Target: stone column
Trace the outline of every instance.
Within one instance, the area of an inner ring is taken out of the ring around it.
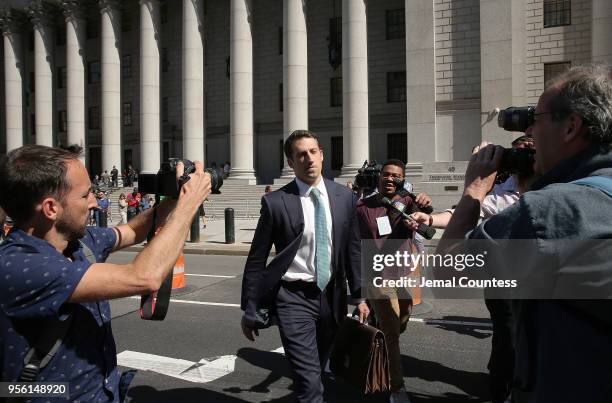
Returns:
[[[230,157],[231,166],[230,179],[247,184],[256,184],[253,153],[253,63],[251,15],[251,0],[231,0],[230,53]]]
[[[6,125],[6,148],[7,152],[20,147],[24,144],[24,135],[23,86],[23,42],[22,38],[23,28],[23,20],[12,10],[5,10],[0,16],[0,25],[2,29],[4,38],[4,59],[5,81]]]
[[[120,39],[121,35],[120,10],[120,2],[115,0],[100,0],[101,20],[101,86],[102,106],[101,110],[102,118],[102,170],[111,171],[113,166],[117,167],[118,171],[122,173],[121,122],[121,68]]]
[[[497,125],[496,108],[504,108],[525,100],[524,35],[525,17],[524,2],[511,2],[504,0],[480,0],[480,29],[481,65],[481,115],[482,139],[499,145],[508,146],[514,138]],[[501,15],[507,16],[500,20]]]
[[[140,0],[140,104],[141,110],[140,114],[141,168],[142,173],[157,173],[160,167],[161,152],[160,123],[160,52],[158,43],[159,23],[159,0]]]
[[[343,166],[341,172],[341,177],[350,178],[354,177],[363,163],[369,156],[369,124],[367,35],[366,0],[342,0],[342,60],[343,92]]]
[[[54,39],[53,30],[53,10],[49,4],[39,0],[30,4],[27,9],[34,28],[34,52],[35,74],[35,112],[36,144],[49,146],[53,146],[53,133],[54,129],[53,106],[53,78],[52,80]]]
[[[306,0],[283,0],[283,135],[285,139],[295,130],[302,129],[308,129],[308,97],[307,52],[306,7]],[[288,165],[285,157],[281,178],[293,178],[293,171]]]
[[[407,119],[407,175],[412,183],[420,181],[423,163],[436,161],[436,96],[434,36],[434,10],[433,1],[419,1],[405,0],[406,49],[406,97]]]
[[[85,90],[85,43],[86,39],[85,34],[85,20],[83,10],[77,0],[61,0],[66,22],[67,96],[67,144],[77,144],[84,148],[81,160],[84,164],[87,153],[86,146],[86,139],[85,116],[86,111]]]
[[[593,0],[592,7],[592,26],[591,30],[592,60],[596,63],[605,63],[609,65],[612,64],[612,3],[608,0]]]
[[[204,52],[203,41],[204,23],[201,11],[202,0],[183,0],[182,62],[182,106],[183,128],[183,156],[188,159],[204,162],[205,117],[204,110]]]

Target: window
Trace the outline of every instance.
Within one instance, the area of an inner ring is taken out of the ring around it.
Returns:
[[[571,0],[544,0],[544,28],[567,25],[571,24]]]
[[[547,83],[552,79],[564,72],[571,67],[571,62],[560,62],[556,63],[544,63],[544,82]]]
[[[29,90],[31,93],[35,93],[35,87],[36,89],[35,82],[35,74],[34,72],[30,72],[29,75],[29,82],[28,84]]]
[[[132,76],[132,72],[131,55],[127,54],[122,57],[121,65],[122,73],[122,78],[126,79],[127,78],[131,78]]]
[[[100,120],[99,107],[95,106],[89,108],[89,129],[95,130],[100,128]]]
[[[405,162],[407,157],[407,133],[391,133],[387,135],[387,159],[398,159]]]
[[[329,20],[329,34],[328,41],[329,39],[328,50],[328,61],[335,71],[341,64],[342,62],[342,21],[341,17],[334,17]]]
[[[278,30],[278,38],[279,54],[282,55],[283,53],[283,28],[281,25]]]
[[[330,18],[329,23],[329,37],[330,43],[335,43],[341,46],[342,42],[342,17],[333,17],[335,18]]]
[[[170,142],[168,141],[163,141],[162,146],[162,161],[167,161],[170,157]]]
[[[405,38],[405,10],[403,7],[402,9],[388,10],[386,12],[386,39],[398,39]]]
[[[160,4],[160,21],[163,25],[164,24],[168,22],[168,5],[166,1],[165,1]]]
[[[86,23],[86,38],[89,39],[94,39],[99,37],[100,35],[100,20],[98,19],[88,19]]]
[[[100,70],[100,62],[98,61],[88,62],[88,83],[90,84],[99,83],[101,75]]]
[[[334,170],[341,170],[343,163],[343,136],[331,137],[331,158],[332,156],[331,169]]]
[[[58,111],[58,131],[61,132],[66,132],[67,130],[67,111],[65,110],[62,110]]]
[[[283,83],[280,83],[279,86],[279,111],[283,112]]]
[[[131,126],[132,124],[132,104],[129,102],[125,102],[127,103],[123,103],[122,108],[123,126]]]
[[[167,72],[169,67],[168,50],[167,48],[162,48],[161,53],[161,66],[162,72]]]
[[[58,46],[62,46],[66,45],[67,37],[67,33],[66,26],[67,25],[63,24],[57,28],[56,33],[56,45]]]
[[[342,100],[343,102],[342,93],[342,78],[340,77],[330,78],[330,106],[335,107],[342,106]]]
[[[121,31],[123,32],[127,32],[132,30],[132,15],[129,13],[123,13],[121,17]]]
[[[36,123],[35,114],[31,114],[30,117],[30,123],[31,131],[31,135],[34,136],[36,135]]]
[[[406,98],[406,71],[402,71],[398,72],[387,72],[387,102],[405,102]]]
[[[29,51],[34,51],[35,44],[35,37],[34,30],[30,30],[29,34],[28,35]]]
[[[169,101],[168,97],[163,97],[162,100],[162,105],[161,112],[162,122],[168,122],[168,118],[169,110],[168,111],[169,104],[168,100]]]
[[[62,88],[66,88],[67,82],[67,69],[64,65],[63,67],[58,67],[57,70],[57,88],[62,89]]]

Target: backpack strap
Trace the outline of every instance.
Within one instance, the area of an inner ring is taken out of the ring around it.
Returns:
[[[69,329],[73,319],[71,311],[65,320],[57,320],[51,321],[45,326],[45,330],[33,345],[24,357],[24,366],[18,378],[18,382],[34,382],[40,372],[50,361],[57,352],[63,341],[63,340]],[[96,263],[95,254],[89,247],[80,241],[86,259],[92,264]]]
[[[612,198],[612,178],[608,177],[600,176],[591,176],[583,178],[570,182],[571,183],[586,186],[598,189],[605,193]]]

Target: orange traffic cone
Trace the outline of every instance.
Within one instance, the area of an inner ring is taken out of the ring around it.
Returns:
[[[173,271],[172,289],[179,289],[185,287],[185,283],[184,260],[184,256],[182,252],[175,263]]]

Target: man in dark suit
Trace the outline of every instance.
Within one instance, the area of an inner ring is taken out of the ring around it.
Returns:
[[[277,321],[285,353],[290,362],[294,380],[296,399],[301,402],[323,402],[323,389],[321,375],[328,358],[336,329],[347,313],[347,299],[346,286],[347,278],[352,297],[357,300],[360,320],[365,320],[369,312],[366,303],[359,299],[361,290],[359,226],[356,217],[356,199],[349,189],[321,176],[323,156],[316,134],[305,130],[296,130],[284,142],[284,151],[290,167],[294,170],[296,179],[277,191],[268,193],[262,199],[261,214],[246,264],[243,280],[241,306],[245,313],[242,319],[242,331],[251,342],[261,328],[269,327],[273,317]],[[267,258],[273,244],[278,255],[266,268]]]

